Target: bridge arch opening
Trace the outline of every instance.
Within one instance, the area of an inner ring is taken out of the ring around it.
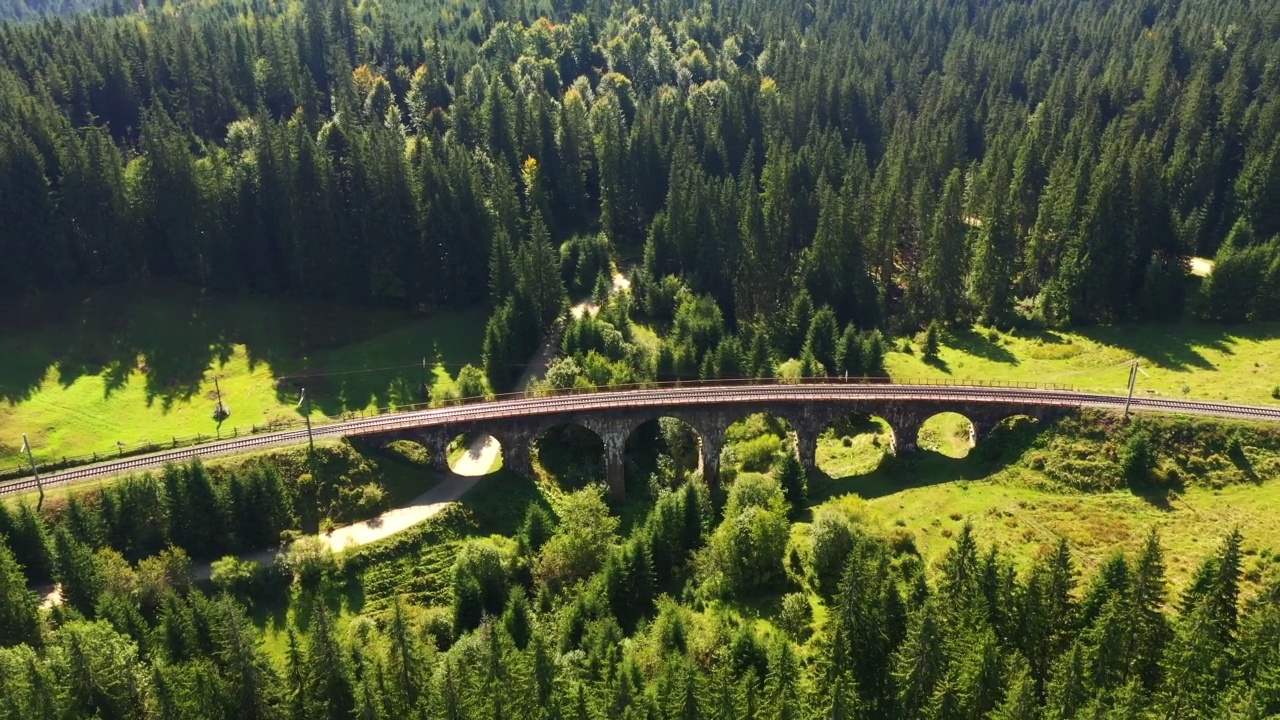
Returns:
[[[976,433],[974,424],[971,420],[960,413],[947,411],[933,415],[922,423],[917,433],[916,444],[919,450],[931,451],[943,456],[955,459],[966,458],[975,445]]]
[[[471,477],[483,476],[495,472],[500,468],[503,454],[500,442],[493,436],[477,432],[467,432],[457,436],[446,446],[446,458],[449,469],[455,474]]]
[[[791,424],[784,418],[772,413],[762,412],[747,416],[729,425],[724,432],[724,446],[721,457],[722,470],[766,473],[775,469],[783,454],[796,452],[794,430]]]
[[[852,413],[839,418],[827,425],[819,436],[816,453],[816,467],[830,478],[836,479],[868,475],[878,470],[886,457],[894,453],[895,441],[895,431],[886,420],[880,417],[861,413]]]
[[[642,423],[631,431],[624,444],[624,455],[626,486],[630,490],[642,490],[646,491],[677,487],[700,469],[702,437],[689,423],[675,417],[663,416]]]
[[[606,462],[604,441],[596,432],[576,423],[564,423],[545,429],[531,441],[531,451],[534,464],[544,476],[562,489],[577,490],[591,484],[606,481]]]

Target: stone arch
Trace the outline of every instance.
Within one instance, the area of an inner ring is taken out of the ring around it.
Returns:
[[[713,486],[718,483],[720,451],[723,445],[724,429],[720,424],[709,422],[695,413],[677,410],[672,411],[664,410],[635,420],[626,434],[621,440],[618,454],[619,470],[620,476],[625,466],[623,460],[628,449],[634,451],[637,433],[646,427],[658,423],[665,418],[678,421],[691,431],[693,443],[690,454],[696,461],[696,465],[692,468],[698,470],[709,485]],[[625,493],[625,481],[622,487]]]
[[[976,444],[978,433],[978,425],[968,416],[958,410],[941,410],[924,418],[916,432],[916,443],[917,448],[933,451],[941,455],[957,459],[966,457]]]
[[[510,442],[503,442],[498,436],[479,430],[468,430],[454,434],[445,446],[445,461],[449,470],[455,474],[472,477],[488,475],[496,471],[497,463],[501,458],[505,467],[508,463]]]
[[[874,409],[867,409],[840,413],[826,423],[817,433],[819,440],[814,465],[831,477],[846,477],[874,472],[886,456],[895,454],[898,431],[890,420]]]
[[[570,455],[582,460],[588,458],[599,463],[599,468],[588,467],[585,475],[598,477],[603,474],[607,477],[607,471],[609,451],[606,437],[610,433],[588,423],[570,420],[548,423],[532,434],[528,442],[532,455],[536,455],[540,466],[549,474],[562,478],[564,474],[564,468],[553,466],[549,467],[548,463],[557,464],[562,458],[550,457],[544,454],[544,441],[557,441],[570,446]]]

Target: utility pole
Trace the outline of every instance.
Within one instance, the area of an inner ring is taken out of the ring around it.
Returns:
[[[419,392],[421,399],[426,400],[428,391],[426,379],[427,367],[427,359],[424,355],[422,361],[420,379]]]
[[[308,434],[309,450],[309,454],[314,454],[314,446],[310,416],[311,406],[309,398],[307,396],[305,388],[301,389],[301,402],[304,406],[304,417]]]
[[[44,498],[44,491],[33,456],[29,442],[25,433],[23,435],[24,449],[27,454],[33,475],[39,492],[39,496],[36,511],[40,511]]]
[[[1124,415],[1124,419],[1127,420],[1129,415],[1130,406],[1135,389],[1137,376],[1140,372],[1145,376],[1149,377],[1145,372],[1140,369],[1139,364],[1139,359],[1135,358],[1130,365],[1130,371],[1128,388],[1128,392],[1125,405]]]
[[[223,402],[220,389],[219,379],[215,376],[214,380],[215,382],[216,404],[214,414],[215,419],[219,424],[229,416],[229,412]]]

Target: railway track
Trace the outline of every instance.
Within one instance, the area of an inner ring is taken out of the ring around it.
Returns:
[[[835,382],[791,385],[721,385],[609,391],[530,398],[516,398],[434,409],[409,411],[341,421],[315,426],[312,433],[315,438],[353,437],[402,429],[447,425],[455,423],[624,408],[686,406],[763,402],[937,401],[992,403],[1114,410],[1124,408],[1126,397],[1074,391],[952,385],[847,384]],[[305,442],[308,432],[304,429],[258,435],[95,464],[42,476],[45,488],[159,467],[196,458],[207,458]],[[1130,405],[1133,411],[1173,413],[1248,420],[1280,422],[1280,407],[1134,397]],[[36,489],[35,479],[29,477],[0,485],[0,496]]]

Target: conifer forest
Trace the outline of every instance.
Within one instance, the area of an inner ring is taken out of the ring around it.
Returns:
[[[948,327],[1064,328],[1193,320],[1222,326],[1280,321],[1280,1],[1251,0],[0,0],[0,303],[18,309],[61,295],[169,281],[209,292],[395,309],[415,316],[484,307],[484,355],[458,379],[463,398],[511,390],[526,360],[550,337],[560,352],[535,389],[770,375],[882,375],[895,339],[921,332],[928,358]],[[1280,578],[1244,578],[1254,550],[1234,527],[1203,540],[1185,581],[1171,582],[1159,532],[1101,564],[1081,562],[1064,540],[1038,558],[1011,558],[964,524],[937,563],[925,563],[908,532],[871,526],[844,504],[807,502],[808,479],[784,440],[761,442],[764,473],[726,462],[725,487],[707,487],[686,458],[692,443],[664,424],[644,439],[665,451],[620,512],[592,484],[519,506],[496,495],[400,543],[335,556],[311,541],[322,523],[367,518],[360,495],[329,471],[256,467],[212,474],[197,461],[58,499],[52,512],[0,497],[0,720],[393,720],[750,720],[1266,718],[1280,714]],[[1158,463],[1137,439],[1112,453],[1145,478]],[[295,540],[266,568],[234,558],[280,545]],[[386,591],[380,567],[394,567],[417,594]],[[601,311],[567,319],[570,302],[590,295]],[[62,600],[43,607],[34,588],[56,583]],[[658,329],[654,343],[639,342],[633,317]],[[1224,451],[1244,466],[1251,451],[1237,444]]]

